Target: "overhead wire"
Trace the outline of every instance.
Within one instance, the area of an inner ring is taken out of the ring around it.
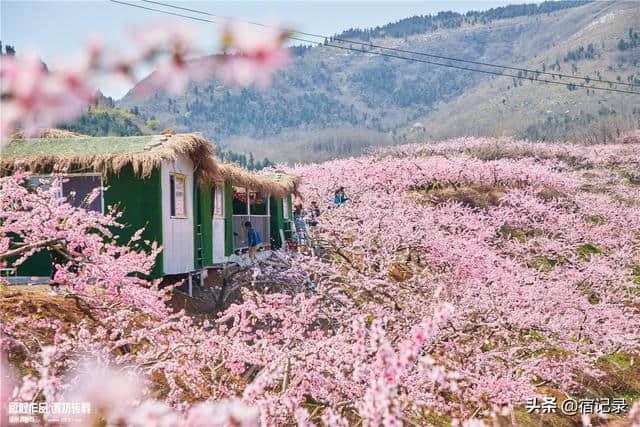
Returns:
[[[595,86],[590,86],[582,84],[562,82],[553,80],[541,79],[535,77],[511,74],[488,70],[484,70],[452,64],[447,64],[416,58],[409,57],[383,52],[364,51],[354,48],[330,43],[325,41],[323,42],[293,36],[289,39],[324,47],[331,47],[344,50],[381,56],[415,62],[467,71],[487,74],[492,75],[539,82],[560,85],[568,87],[581,88],[629,94],[640,95],[640,92]],[[142,9],[171,15],[203,22],[216,23],[215,21],[177,13],[160,9],[157,9],[119,0],[109,0],[112,2]],[[147,0],[141,0],[150,3],[164,5],[164,3]],[[195,11],[195,9],[191,9],[179,7],[188,11]],[[266,27],[270,27],[264,24],[257,24]],[[249,20],[244,22],[251,23]],[[205,14],[208,12],[200,12]],[[302,32],[297,33],[302,34]]]
[[[543,71],[479,61],[434,54],[419,51],[383,46],[357,40],[353,40],[296,30],[294,32],[301,35],[346,43],[356,44],[362,46],[423,56],[452,61],[505,69],[529,73],[540,74],[578,80],[589,81],[634,87],[640,87],[640,84],[629,83],[577,75],[573,75]],[[266,24],[240,18],[214,14],[210,12],[174,5],[168,3],[152,0],[139,0],[147,3],[187,11],[213,17],[241,22],[266,28],[272,27]],[[319,43],[314,41],[313,43]]]

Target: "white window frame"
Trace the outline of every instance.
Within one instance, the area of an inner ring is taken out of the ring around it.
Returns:
[[[170,195],[170,207],[170,217],[173,219],[188,219],[187,194],[187,175],[179,173],[169,173],[169,191],[174,193]],[[183,187],[182,196],[182,212],[178,212],[178,208],[177,185],[178,182],[182,182]],[[173,187],[171,184],[173,181]]]
[[[214,185],[214,198],[213,202],[214,204],[214,208],[213,217],[217,219],[224,218],[225,216],[225,202],[224,185]]]
[[[282,198],[283,214],[283,218],[285,219],[289,219],[289,211],[288,196],[286,195]]]

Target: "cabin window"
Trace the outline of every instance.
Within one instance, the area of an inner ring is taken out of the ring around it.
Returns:
[[[248,200],[247,193],[246,189],[233,186],[233,191],[232,203],[233,207],[233,215],[248,215]]]
[[[181,174],[170,174],[170,207],[171,217],[186,218],[186,176]]]
[[[97,175],[72,175],[66,177],[62,184],[62,194],[70,204],[76,207],[81,207],[92,211],[103,212],[102,189],[101,176]],[[100,189],[96,197],[92,197],[94,189]]]
[[[49,191],[54,184],[56,179],[62,179],[61,177],[47,176],[31,176],[28,180],[28,187],[34,191],[38,188],[45,192]],[[56,198],[62,198],[61,186],[59,182],[56,191]]]
[[[58,189],[57,197],[64,197],[69,204],[75,207],[83,208],[91,211],[104,212],[103,203],[103,198],[102,179],[101,175],[95,174],[79,174],[77,175],[67,175],[61,178],[62,181]],[[38,187],[47,192],[58,177],[51,176],[31,176],[28,185],[34,188]],[[97,195],[90,200],[90,197],[95,189],[99,189]]]
[[[282,200],[283,208],[283,218],[285,219],[289,219],[289,208],[288,197],[286,196],[284,196]]]
[[[260,194],[256,192],[249,192],[250,208],[250,215],[268,215],[268,196]]]
[[[212,217],[224,217],[224,188],[221,186],[212,186]]]

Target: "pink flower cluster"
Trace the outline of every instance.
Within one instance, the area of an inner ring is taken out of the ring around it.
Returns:
[[[29,134],[40,128],[53,126],[73,119],[82,114],[97,94],[97,83],[109,79],[125,79],[132,82],[142,65],[156,66],[156,71],[136,86],[138,93],[148,94],[153,90],[164,90],[179,94],[190,81],[214,77],[220,77],[225,83],[244,86],[256,83],[262,86],[268,85],[271,74],[287,62],[288,52],[283,45],[289,34],[274,27],[269,29],[266,35],[251,29],[234,25],[226,27],[222,35],[223,49],[233,51],[221,57],[207,56],[196,47],[197,34],[185,25],[171,22],[156,24],[132,32],[133,52],[107,50],[99,41],[92,41],[84,51],[81,58],[76,64],[49,70],[34,52],[26,52],[16,57],[2,56],[0,63],[0,75],[2,90],[0,137],[4,141],[15,129],[23,129]]]
[[[0,118],[0,137],[4,138],[9,135],[11,131],[17,128],[23,128],[30,131],[39,127],[49,127],[57,123],[73,119],[91,102],[96,94],[96,90],[91,86],[86,77],[87,70],[82,68],[75,69],[71,68],[56,72],[49,72],[44,64],[34,52],[28,52],[18,57],[11,57],[3,56],[0,62],[0,75],[3,99],[0,107],[2,111]]]

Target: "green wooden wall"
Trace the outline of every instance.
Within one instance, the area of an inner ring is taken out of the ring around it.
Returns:
[[[160,167],[155,168],[149,177],[143,179],[133,172],[133,168],[129,165],[120,170],[119,174],[108,174],[104,182],[104,186],[108,187],[104,194],[104,206],[115,205],[123,214],[119,222],[125,225],[124,229],[118,229],[116,233],[120,236],[119,241],[125,244],[138,229],[145,228],[140,241],[148,240],[162,245],[163,222],[162,217],[162,191]],[[150,277],[155,278],[163,277],[163,258],[161,252],[157,258]]]
[[[233,213],[232,198],[233,196],[232,185],[230,181],[225,181],[224,188],[224,196],[225,200],[224,204],[225,208],[225,256],[231,256],[233,252],[233,228],[232,219]]]
[[[118,241],[123,244],[127,244],[132,235],[139,229],[145,227],[139,242],[141,244],[146,240],[162,245],[162,201],[160,171],[157,167],[148,178],[142,179],[135,174],[131,166],[126,166],[117,174],[108,174],[103,182],[105,189],[103,196],[105,209],[112,204],[124,213],[118,221],[126,227],[122,229],[115,229],[114,234],[119,236]],[[17,268],[17,276],[50,276],[52,272],[51,257],[47,249],[33,255]],[[159,254],[150,277],[156,278],[163,276],[162,254]]]
[[[203,267],[212,265],[213,261],[212,212],[212,187],[208,184],[201,184],[196,187],[193,212],[199,213],[194,219],[194,266],[198,269],[198,247],[197,224],[199,220],[202,225],[203,261]]]
[[[293,218],[293,198],[291,193],[287,194],[288,207],[289,213],[288,218],[292,220]]]
[[[37,252],[32,255],[17,267],[16,272],[16,276],[39,276],[50,277],[52,270],[51,257],[47,249]],[[17,257],[8,259],[8,267],[12,267],[13,263],[17,260]]]
[[[131,166],[126,166],[117,174],[108,174],[104,181],[104,207],[115,205],[117,209],[123,212],[120,222],[126,226],[115,231],[121,243],[126,244],[134,233],[141,228],[145,228],[140,242],[147,240],[162,245],[162,194],[160,169],[156,167],[149,177],[142,179],[135,174]],[[198,220],[202,223],[203,263],[205,267],[213,264],[212,196],[210,184],[196,186],[193,211],[197,216],[194,220],[194,262],[197,267],[197,248],[198,244],[195,226]],[[17,276],[50,276],[52,272],[51,257],[48,251],[44,250],[33,255],[17,268]],[[283,199],[279,197],[270,197],[271,228],[271,245],[273,249],[280,249],[283,243],[280,236],[280,229],[287,231],[289,227],[289,221],[284,219]],[[225,215],[225,256],[231,256],[233,252],[232,208],[232,185],[230,181],[224,183]],[[158,278],[163,276],[163,265],[162,254],[158,255],[151,277]],[[287,197],[290,219],[293,214],[292,197],[290,193]]]
[[[270,243],[273,249],[280,249],[282,246],[282,242],[280,234],[280,230],[284,230],[283,205],[281,197],[275,197],[271,196],[270,199],[270,209],[271,221],[270,225],[271,229],[271,241]]]

